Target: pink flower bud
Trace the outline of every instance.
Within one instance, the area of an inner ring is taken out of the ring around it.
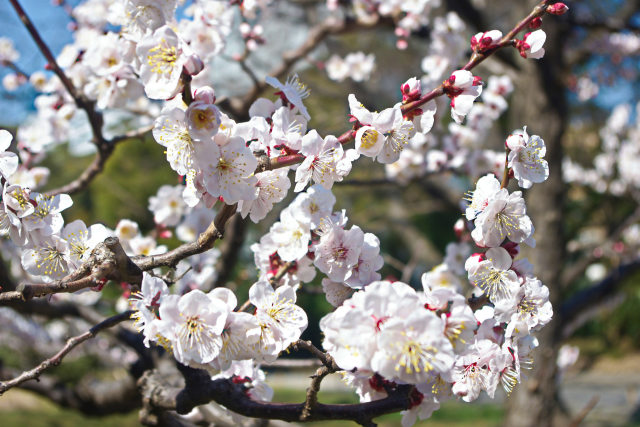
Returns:
[[[554,4],[547,7],[546,12],[553,15],[562,15],[568,11],[568,6],[561,2],[559,2]]]
[[[214,104],[215,100],[216,100],[215,93],[214,89],[209,86],[206,86],[199,88],[195,91],[194,96],[194,101],[202,102],[205,104]]]
[[[187,59],[184,65],[184,69],[187,74],[193,76],[197,75],[204,69],[204,65],[203,61],[195,54],[191,54]]]
[[[535,17],[529,24],[529,29],[535,30],[536,29],[540,28],[542,25],[542,18],[538,17]]]
[[[456,236],[459,237],[466,231],[465,222],[461,219],[462,218],[458,219],[454,225],[453,229]]]

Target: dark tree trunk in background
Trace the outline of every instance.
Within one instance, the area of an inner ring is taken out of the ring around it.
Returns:
[[[541,60],[521,60],[518,65],[521,69],[514,82],[515,88],[511,99],[509,123],[514,130],[527,124],[529,133],[540,135],[545,141],[547,149],[546,157],[550,168],[550,177],[546,182],[534,185],[527,193],[527,209],[536,229],[534,236],[538,246],[530,253],[537,277],[548,287],[555,314],[559,311],[562,294],[560,277],[564,267],[566,244],[563,223],[563,207],[565,188],[562,179],[562,141],[568,118],[566,90],[564,83],[567,71],[563,57],[567,29],[558,17],[545,17],[543,28],[547,34],[545,57]],[[557,410],[556,361],[561,325],[556,314],[554,321],[537,334],[541,346],[533,353],[535,363],[533,371],[523,371],[529,379],[516,387],[508,402],[508,409],[504,424],[511,427],[539,427],[564,424],[553,420],[560,414]],[[511,2],[513,22],[526,15],[531,6],[531,2]]]

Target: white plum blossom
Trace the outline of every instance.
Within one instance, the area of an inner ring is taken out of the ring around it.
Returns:
[[[418,307],[404,318],[395,317],[386,321],[378,338],[378,350],[372,359],[372,368],[386,378],[414,384],[428,381],[432,376],[440,374],[444,377],[450,377],[455,359],[452,344],[442,333],[443,329],[442,320],[432,312]]]
[[[274,170],[262,172],[255,175],[256,179],[255,190],[257,197],[253,200],[241,200],[238,204],[238,210],[244,219],[248,214],[252,221],[256,223],[265,218],[268,212],[272,210],[274,204],[284,200],[291,185],[291,182],[288,177],[288,170],[284,168]]]
[[[342,159],[343,153],[343,147],[335,136],[329,135],[323,139],[319,135],[315,129],[305,135],[302,139],[302,144],[300,153],[304,155],[306,159],[297,167],[295,178],[296,184],[294,191],[299,192],[303,190],[310,180],[321,185],[327,189],[331,188],[334,182],[342,179],[337,170],[337,163]]]
[[[380,241],[373,233],[365,233],[362,248],[356,264],[352,267],[350,276],[346,279],[345,284],[352,288],[358,288],[363,287],[373,282],[381,279],[381,275],[377,271],[383,266],[384,261],[380,253]]]
[[[499,372],[492,372],[490,369],[490,362],[501,353],[501,347],[488,339],[484,339],[478,341],[468,348],[467,352],[457,359],[454,369],[453,374],[454,383],[451,391],[456,395],[461,397],[466,402],[471,402],[477,399],[481,391],[484,390],[491,396],[493,396],[499,382]]]
[[[310,120],[310,116],[306,108],[303,103],[303,100],[309,96],[310,92],[306,85],[301,82],[297,74],[290,76],[284,84],[280,83],[276,78],[269,76],[265,78],[266,83],[279,90],[279,94],[295,107],[296,107],[306,120]]]
[[[184,219],[176,228],[176,237],[184,242],[192,242],[197,238],[199,234],[203,232],[215,218],[215,211],[212,210],[205,207],[196,207],[187,214]]]
[[[449,270],[458,275],[465,275],[465,269],[464,265],[466,260],[471,254],[471,246],[467,243],[461,243],[449,242],[445,249],[446,254],[444,260],[444,262],[447,266]]]
[[[327,278],[323,278],[321,283],[323,291],[327,300],[332,306],[337,307],[341,306],[344,302],[346,300],[352,296],[354,291],[352,287],[341,284],[343,283],[334,282]]]
[[[166,147],[166,155],[171,168],[181,175],[185,175],[194,169],[195,160],[196,156],[195,151],[195,144],[188,129],[185,116],[185,111],[179,108],[167,108],[162,113],[155,121],[153,132],[154,139],[161,145]]]
[[[521,41],[517,41],[516,47],[520,50],[520,55],[524,58],[539,59],[543,57],[545,53],[543,46],[546,39],[546,33],[542,30],[537,30],[532,32],[526,33]]]
[[[352,269],[357,265],[364,242],[364,234],[360,228],[354,225],[350,230],[346,230],[342,227],[338,226],[331,227],[331,229],[323,234],[314,249],[314,264],[319,270],[327,275],[329,279],[335,282],[344,282],[351,277]]]
[[[356,369],[361,370],[372,370],[371,365],[372,359],[377,351],[378,345],[377,338],[387,322],[394,317],[407,315],[416,309],[424,310],[414,289],[404,283],[380,281],[371,283],[362,290],[356,292],[333,312],[322,318],[320,322],[320,327],[324,334],[323,346],[341,368],[348,370]],[[440,334],[442,329],[440,324]]]
[[[185,212],[187,207],[182,197],[184,186],[180,185],[176,186],[163,185],[158,190],[157,195],[149,197],[149,209],[154,215],[154,220],[157,224],[161,224],[165,226],[172,227],[177,225]]]
[[[28,233],[26,228],[23,224],[24,219],[35,212],[34,204],[30,198],[30,190],[17,185],[10,185],[7,181],[4,186],[2,198],[4,211],[1,218],[2,229],[8,233],[14,243],[19,246],[24,246],[28,240]]]
[[[527,278],[523,284],[513,296],[512,301],[504,301],[501,303],[497,303],[495,308],[497,320],[508,322],[508,326],[505,332],[505,337],[518,336],[525,336],[547,324],[551,319],[553,313],[551,304],[549,300],[549,290],[540,280],[533,278]]]
[[[174,20],[174,14],[177,4],[177,0],[126,0],[124,4],[122,16],[112,16],[112,19],[116,17],[121,22],[113,22],[117,24],[124,24],[125,28],[125,34],[135,40],[139,40],[144,35],[155,30],[168,23]]]
[[[23,219],[22,224],[29,235],[29,239],[33,242],[39,241],[42,237],[51,235],[55,233],[59,233],[63,226],[64,222],[62,215],[60,212],[70,207],[73,203],[70,196],[66,194],[60,194],[53,196],[32,192],[30,196],[34,202],[34,212]]]
[[[14,153],[6,151],[9,147],[13,138],[11,134],[7,131],[3,129],[0,129],[0,175],[6,180],[10,178],[17,170],[19,161],[18,156]]]
[[[527,135],[526,126],[521,130],[515,131],[507,138],[506,143],[507,147],[511,150],[508,157],[508,167],[512,169],[520,187],[525,188],[530,188],[533,183],[539,183],[545,181],[549,175],[549,169],[547,161],[543,159],[546,149],[544,141],[538,135]]]
[[[227,204],[232,204],[242,200],[254,200],[257,195],[255,189],[256,178],[253,174],[258,164],[257,160],[241,138],[237,137],[231,137],[226,144],[222,146],[212,143],[197,147],[198,160],[202,169],[204,185],[208,193],[215,197],[221,196]]]
[[[309,224],[311,228],[317,228],[321,225],[322,219],[330,215],[333,209],[336,199],[332,192],[319,184],[315,184],[307,189],[304,193],[300,193],[290,205],[288,209],[291,213],[298,221]]]
[[[256,316],[262,330],[259,341],[255,350],[267,360],[274,360],[280,352],[286,349],[292,343],[297,340],[306,328],[308,323],[307,316],[303,309],[295,304],[296,300],[295,290],[291,287],[286,285],[278,287],[275,291],[268,282],[257,282],[249,289],[249,299],[256,308]]]
[[[533,232],[533,226],[530,219],[526,214],[526,209],[524,200],[520,191],[516,191],[510,194],[507,189],[501,189],[490,199],[486,207],[482,212],[475,220],[475,227],[471,234],[472,237],[478,245],[488,247],[495,247],[501,244],[504,239],[508,237],[512,242],[519,243],[526,243],[533,247],[536,243],[531,236]]]
[[[378,113],[372,113],[359,103],[353,94],[349,94],[349,101],[351,113],[363,126],[356,133],[356,152],[369,157],[376,158],[379,162],[387,164],[397,161],[401,152],[408,143],[409,139],[415,134],[415,127],[411,121],[405,120],[399,107],[388,108]]]
[[[278,254],[283,261],[295,261],[305,256],[309,250],[309,243],[311,236],[309,224],[301,222],[294,218],[290,210],[287,209],[281,212],[281,220],[273,225],[269,232],[273,242],[276,246]]]
[[[293,150],[300,150],[303,136],[307,130],[307,120],[304,116],[297,114],[285,105],[276,109],[271,117],[273,126],[271,128],[271,136],[274,146],[281,144]]]
[[[510,269],[512,263],[512,259],[508,252],[502,247],[495,247],[488,250],[486,254],[486,259],[482,261],[469,272],[469,280],[486,294],[492,302],[497,303],[502,300],[509,299],[520,289],[520,284],[516,273]]]
[[[366,55],[362,52],[348,53],[344,59],[334,54],[326,61],[325,66],[328,75],[330,79],[339,82],[349,78],[357,82],[361,82],[369,79],[375,67],[375,56],[372,54]]]
[[[150,340],[154,340],[157,323],[154,324],[154,320],[158,318],[158,310],[165,297],[169,295],[169,289],[164,281],[160,278],[155,277],[144,271],[140,290],[131,294],[129,301],[131,308],[135,311],[132,317],[134,320],[134,325],[145,337],[145,346],[149,346]]]
[[[15,49],[13,41],[9,38],[5,37],[0,37],[0,62],[14,62],[18,60],[20,56],[19,52]]]
[[[160,325],[157,332],[171,342],[174,355],[179,362],[186,364],[192,363],[203,364],[211,362],[218,356],[223,345],[222,334],[228,316],[230,311],[225,301],[196,289],[182,296],[174,295],[165,296],[159,310]]]
[[[479,214],[483,212],[489,203],[489,201],[500,189],[500,183],[493,174],[488,174],[477,181],[475,190],[473,191],[469,206],[466,208],[465,213],[466,218],[470,221],[475,219]]]
[[[68,259],[71,266],[77,268],[86,261],[87,261],[92,251],[98,243],[102,242],[108,237],[112,236],[114,233],[101,224],[93,224],[88,229],[82,220],[76,220],[65,225],[60,234],[62,238],[67,241],[69,249]]]
[[[40,277],[43,282],[50,282],[60,279],[67,275],[70,271],[68,260],[69,245],[67,241],[57,235],[52,235],[42,239],[36,247],[25,249],[22,254],[22,264],[26,271],[33,275]]]
[[[202,101],[195,101],[190,104],[185,113],[185,118],[190,135],[194,140],[204,142],[210,141],[218,132],[221,122],[221,114],[217,107],[211,103],[207,103]]]
[[[451,99],[451,115],[456,123],[462,123],[465,116],[470,112],[476,98],[480,96],[482,92],[482,86],[480,85],[479,78],[473,76],[472,73],[466,70],[458,70],[452,73],[448,81],[449,89],[447,89],[447,94]]]
[[[176,33],[168,26],[163,26],[141,40],[136,47],[136,53],[140,61],[140,77],[148,97],[154,99],[168,99],[172,97],[178,92],[183,68],[188,56],[184,51],[186,46]]]
[[[472,36],[470,43],[473,50],[479,52],[485,52],[490,49],[493,48],[502,37],[502,33],[498,30],[490,30],[492,31],[482,32],[478,33]]]
[[[167,247],[164,245],[158,245],[156,239],[151,236],[144,236],[138,235],[128,241],[128,246],[132,255],[143,255],[147,256],[160,254],[167,251]]]

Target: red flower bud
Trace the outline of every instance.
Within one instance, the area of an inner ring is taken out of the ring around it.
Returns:
[[[529,29],[535,30],[536,29],[540,28],[542,25],[542,18],[538,17],[535,17],[529,24]]]
[[[547,7],[546,12],[553,15],[562,15],[568,11],[568,6],[561,2],[559,2],[554,4]]]

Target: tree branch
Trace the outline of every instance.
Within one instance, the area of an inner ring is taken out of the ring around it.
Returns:
[[[19,300],[27,301],[35,297],[41,297],[49,294],[67,292],[65,293],[75,292],[79,290],[104,284],[108,280],[117,280],[132,283],[140,283],[142,279],[142,272],[125,253],[117,238],[109,237],[95,247],[87,261],[76,270],[63,278],[52,283],[44,283],[32,284],[24,283],[19,285],[15,291],[0,293],[0,303]]]
[[[124,321],[128,320],[133,312],[127,311],[111,317],[98,324],[83,334],[70,338],[65,345],[60,351],[50,358],[45,360],[40,364],[31,370],[24,372],[17,377],[11,380],[0,382],[0,396],[9,389],[19,385],[28,380],[37,379],[46,370],[54,366],[59,365],[64,357],[76,347],[82,343],[92,338],[101,331],[114,326]]]
[[[248,417],[289,421],[352,420],[363,425],[372,425],[372,418],[406,409],[411,405],[409,395],[414,386],[408,385],[401,385],[389,390],[388,397],[367,403],[329,405],[317,403],[307,418],[303,420],[304,403],[295,404],[275,403],[253,400],[247,393],[249,389],[228,379],[211,380],[210,376],[206,371],[180,366],[181,371],[185,379],[185,386],[182,390],[167,387],[163,380],[163,375],[156,371],[148,371],[138,382],[144,400],[149,402],[155,408],[166,410],[175,410],[179,414],[186,414],[197,406],[214,401],[232,411]]]
[[[568,324],[574,320],[579,314],[596,304],[611,296],[618,290],[618,286],[622,283],[623,279],[640,271],[640,257],[630,262],[621,265],[612,271],[607,277],[597,284],[588,288],[578,292],[566,300],[564,302],[560,308],[560,324]]]
[[[581,277],[589,266],[598,259],[595,255],[593,251],[592,251],[584,256],[569,269],[565,270],[565,271],[561,278],[561,283],[563,287],[567,287]],[[625,230],[640,219],[640,204],[634,211],[617,226],[601,246],[608,246],[619,240]]]
[[[78,107],[84,110],[87,114],[91,126],[95,144],[99,147],[106,143],[102,133],[103,118],[101,113],[95,110],[95,102],[89,100],[77,91],[74,85],[57,63],[54,56],[49,48],[18,1],[19,0],[9,0],[17,14],[43,55],[46,59],[50,67],[60,80],[62,84],[73,99]]]
[[[162,266],[171,267],[175,267],[179,261],[192,255],[204,252],[212,248],[214,243],[223,236],[224,229],[227,222],[236,213],[236,204],[231,205],[224,205],[213,221],[204,232],[199,235],[195,242],[184,244],[175,249],[160,255],[156,255],[132,258],[132,261],[143,271],[147,271]]]

